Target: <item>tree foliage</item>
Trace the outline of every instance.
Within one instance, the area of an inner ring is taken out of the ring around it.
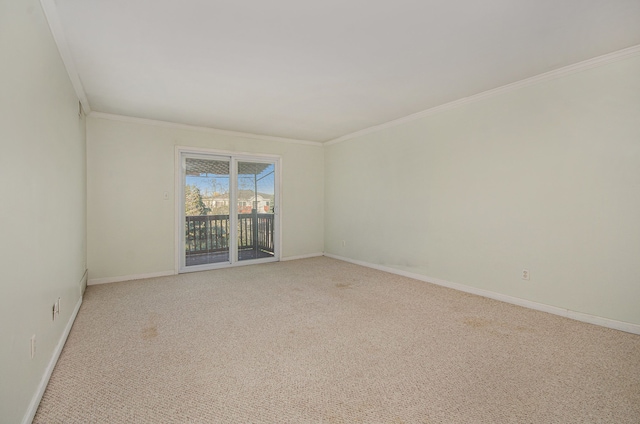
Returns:
[[[203,201],[202,196],[198,187],[194,185],[187,185],[185,188],[185,216],[198,216],[205,215],[209,212],[209,208],[207,208]]]

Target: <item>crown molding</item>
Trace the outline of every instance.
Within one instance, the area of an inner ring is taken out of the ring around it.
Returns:
[[[50,28],[54,40],[75,92],[82,106],[84,112],[87,114],[91,112],[90,105],[76,67],[61,23],[57,11],[55,0],[40,0],[41,5]]]
[[[92,111],[74,61],[61,23],[57,11],[55,0],[39,0],[59,52],[74,89],[85,113],[94,117],[121,121],[142,123],[151,125],[207,132],[225,135],[270,141],[275,141],[320,146],[328,146],[377,132],[468,104],[542,82],[547,81],[621,60],[640,54],[640,44],[570,65],[467,97],[437,106],[394,120],[357,131],[323,142],[293,139],[217,129],[170,122],[108,114]]]
[[[323,144],[326,146],[335,144],[380,131],[429,116],[488,98],[516,90],[542,82],[558,78],[635,56],[640,54],[640,45],[636,45],[631,47],[583,61],[522,80],[447,103],[428,109],[391,121],[363,129],[328,141]]]
[[[120,115],[93,111],[88,115],[91,118],[96,118],[122,122],[141,124],[167,128],[203,132],[221,135],[246,138],[266,141],[281,142],[322,147],[324,143],[313,141],[303,140],[256,134],[233,131],[179,123]]]

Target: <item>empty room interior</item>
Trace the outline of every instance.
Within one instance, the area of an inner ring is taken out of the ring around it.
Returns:
[[[1,333],[0,423],[369,422],[375,423],[640,422],[640,0],[376,1],[153,1],[2,0],[0,7],[0,193]]]

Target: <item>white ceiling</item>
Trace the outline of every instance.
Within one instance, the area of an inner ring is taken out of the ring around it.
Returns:
[[[57,12],[72,60],[93,111],[273,136],[315,141],[328,140],[607,53],[640,44],[640,0],[324,0],[320,1],[288,0],[44,0]]]

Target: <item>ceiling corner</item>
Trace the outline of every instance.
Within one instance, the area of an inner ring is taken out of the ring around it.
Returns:
[[[73,87],[85,113],[89,114],[91,111],[90,105],[83,86],[65,36],[64,30],[61,24],[56,7],[55,0],[40,0],[41,5],[50,28],[53,37]]]

